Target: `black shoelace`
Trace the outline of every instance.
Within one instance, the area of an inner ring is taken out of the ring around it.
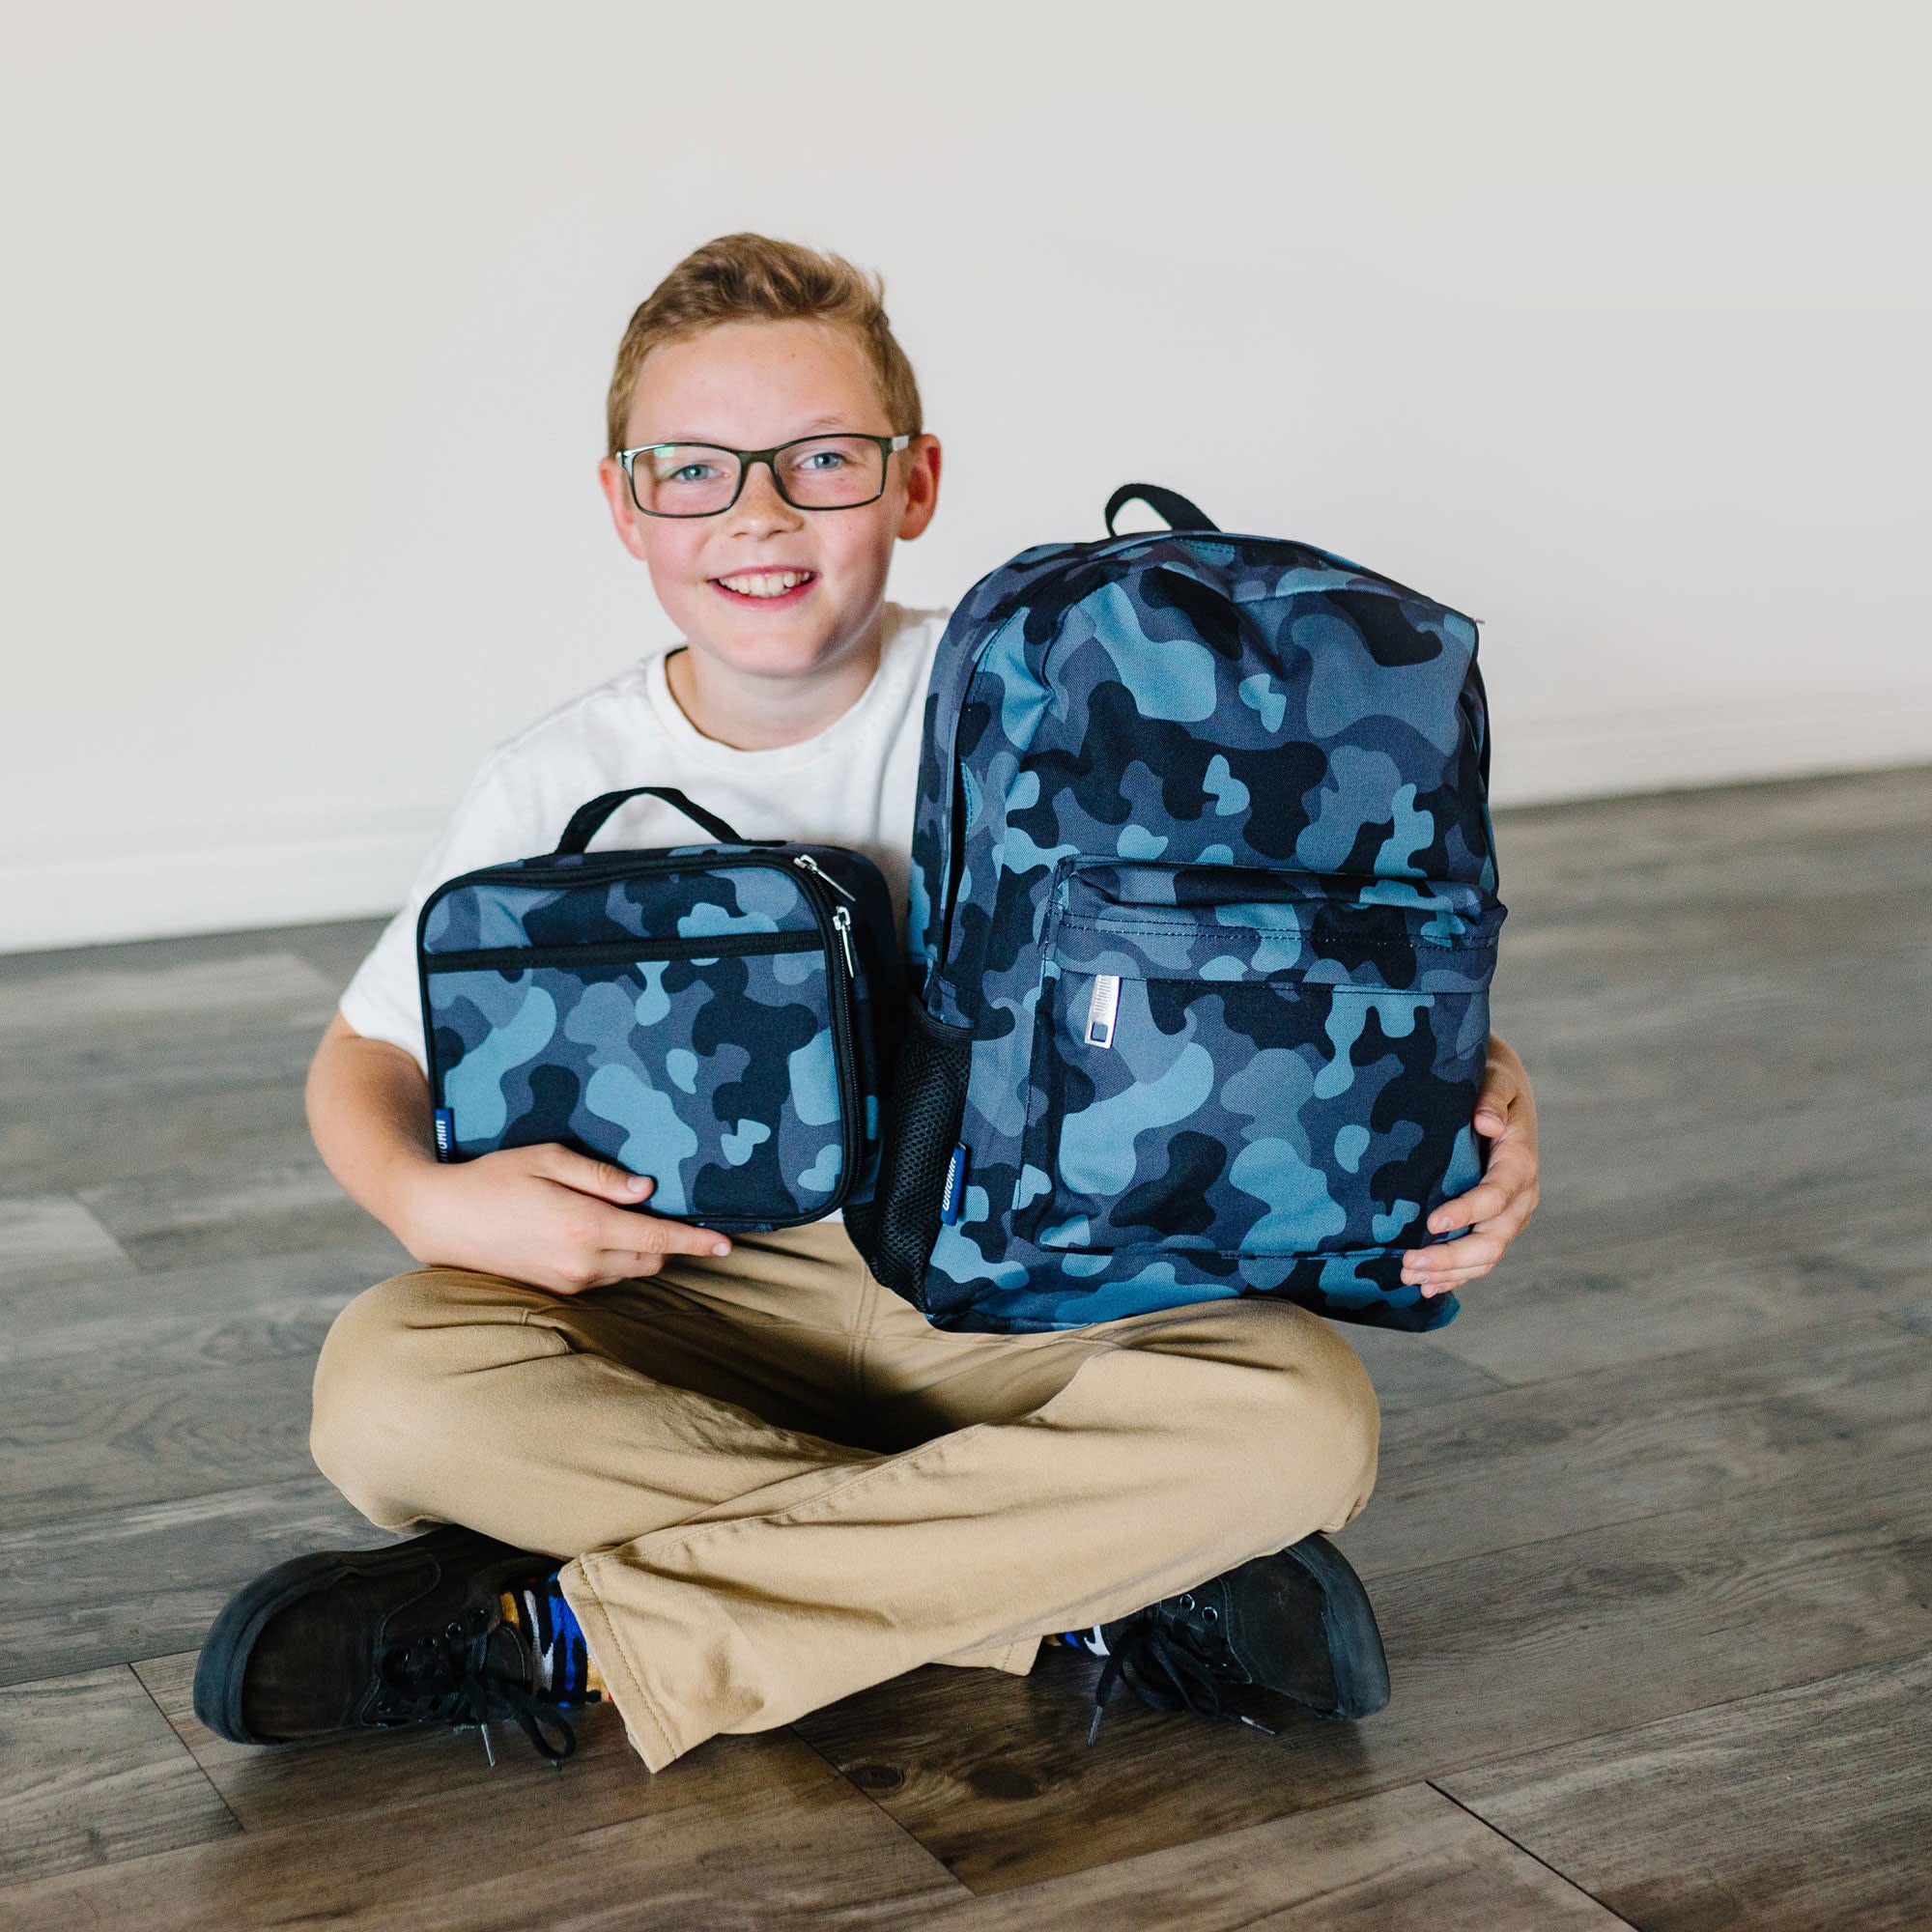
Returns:
[[[1222,1684],[1248,1681],[1222,1638],[1208,1639],[1184,1623],[1149,1609],[1128,1620],[1113,1640],[1095,1687],[1094,1714],[1087,1742],[1095,1743],[1109,1700],[1122,1682],[1149,1707],[1167,1712],[1189,1711],[1206,1719],[1234,1720],[1275,1736],[1272,1728],[1229,1706],[1222,1694]]]
[[[491,1764],[496,1762],[488,1725],[494,1720],[506,1718],[522,1731],[535,1750],[555,1769],[578,1748],[575,1731],[554,1706],[532,1693],[526,1681],[507,1673],[489,1657],[493,1619],[480,1609],[469,1618],[387,1650],[378,1660],[378,1673],[384,1687],[374,1711],[381,1721],[401,1723],[430,1720],[481,1728]]]

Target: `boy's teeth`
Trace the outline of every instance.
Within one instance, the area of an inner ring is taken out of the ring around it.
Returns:
[[[812,573],[803,571],[768,571],[721,578],[720,582],[728,589],[736,593],[755,597],[774,597],[783,594],[808,580]]]

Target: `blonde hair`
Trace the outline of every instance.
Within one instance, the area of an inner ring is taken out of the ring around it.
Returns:
[[[619,347],[607,399],[608,453],[614,456],[624,446],[628,418],[641,365],[652,349],[691,338],[726,322],[812,320],[847,329],[857,337],[875,372],[893,434],[919,434],[923,429],[921,401],[913,368],[892,331],[883,303],[883,283],[840,257],[753,233],[738,233],[715,239],[692,252],[671,270],[633,314]]]

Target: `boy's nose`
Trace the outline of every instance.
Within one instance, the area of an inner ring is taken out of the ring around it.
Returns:
[[[732,506],[729,521],[735,529],[751,530],[799,527],[804,516],[779,494],[769,461],[762,460],[749,465],[737,502]]]

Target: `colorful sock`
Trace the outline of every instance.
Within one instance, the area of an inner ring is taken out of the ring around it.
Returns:
[[[558,1570],[554,1570],[530,1577],[499,1598],[504,1617],[516,1627],[529,1647],[534,1662],[534,1690],[551,1703],[568,1707],[601,1700],[606,1685],[586,1648],[581,1627],[561,1591]]]

